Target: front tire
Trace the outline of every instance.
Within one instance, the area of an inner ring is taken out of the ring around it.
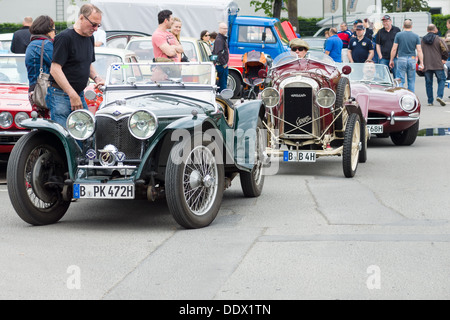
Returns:
[[[343,153],[343,169],[345,177],[350,178],[354,176],[356,172],[358,166],[361,141],[361,122],[358,114],[352,113],[349,118],[346,127],[344,134]]]
[[[170,153],[166,169],[166,197],[169,209],[177,223],[186,228],[201,228],[209,225],[216,217],[220,208],[224,189],[224,168],[222,155],[217,143],[218,142],[206,140],[204,133],[191,135],[190,141],[182,141],[174,145]]]
[[[232,90],[233,92],[233,97],[231,98],[239,98],[240,95],[242,90],[242,81],[240,75],[235,71],[229,70],[229,72],[227,80],[227,88]]]
[[[264,181],[263,169],[264,161],[264,157],[265,145],[264,141],[265,137],[262,124],[261,119],[258,119],[258,124],[256,130],[256,134],[254,162],[254,166],[251,172],[240,172],[240,181],[243,192],[246,197],[258,197],[262,192]]]
[[[47,136],[36,131],[29,133],[21,138],[12,150],[8,164],[7,170],[8,192],[12,205],[19,216],[26,222],[33,225],[44,225],[56,223],[64,216],[70,205],[71,201],[64,201],[62,195],[62,188],[64,179],[64,175],[67,171],[67,163],[61,152],[51,145]]]
[[[392,142],[396,145],[403,146],[407,146],[412,145],[415,141],[416,140],[419,128],[419,121],[417,121],[414,125],[405,130],[399,132],[391,133],[390,135]]]

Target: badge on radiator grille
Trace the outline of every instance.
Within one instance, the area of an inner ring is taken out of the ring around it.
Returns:
[[[114,166],[116,162],[116,155],[118,152],[118,150],[115,146],[111,145],[106,145],[103,150],[99,150],[100,154],[99,160],[102,166]]]

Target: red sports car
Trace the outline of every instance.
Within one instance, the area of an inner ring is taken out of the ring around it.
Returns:
[[[415,141],[418,134],[421,105],[418,98],[415,93],[405,88],[399,87],[386,66],[380,64],[368,63],[356,63],[352,64],[347,64],[353,69],[349,76],[351,87],[351,96],[356,99],[360,105],[368,107],[368,128],[370,133],[379,137],[390,137],[394,144],[399,145],[412,145]]]
[[[2,54],[0,57],[0,159],[4,160],[8,158],[9,154],[14,146],[18,139],[29,131],[25,129],[20,125],[23,120],[30,117],[32,109],[28,99],[28,84],[27,71],[25,65],[25,54]]]

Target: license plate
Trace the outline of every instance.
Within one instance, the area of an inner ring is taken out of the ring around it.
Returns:
[[[367,125],[368,130],[370,134],[376,134],[383,133],[383,126],[381,125]]]
[[[283,160],[286,162],[294,161],[297,162],[316,162],[316,153],[312,151],[298,151],[300,152],[294,151],[284,151]]]
[[[77,199],[83,198],[108,199],[134,199],[135,195],[135,188],[134,184],[74,184],[73,189],[73,197]]]

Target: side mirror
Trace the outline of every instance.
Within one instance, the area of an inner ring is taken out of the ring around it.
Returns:
[[[234,94],[233,90],[229,89],[225,89],[221,91],[220,94],[222,97],[222,98],[226,99],[230,99],[232,98]]]
[[[86,99],[89,100],[94,100],[98,97],[96,93],[92,90],[87,90],[84,94]]]

